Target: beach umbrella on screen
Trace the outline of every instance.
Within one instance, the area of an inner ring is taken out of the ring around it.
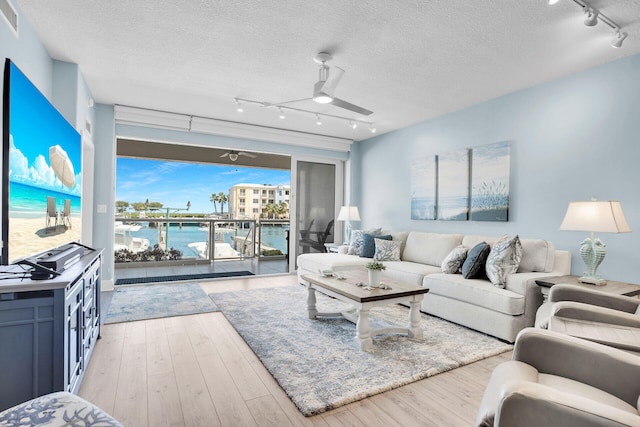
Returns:
[[[65,187],[72,188],[75,184],[75,174],[73,165],[66,152],[60,145],[54,145],[49,148],[49,159],[51,167],[57,177]]]

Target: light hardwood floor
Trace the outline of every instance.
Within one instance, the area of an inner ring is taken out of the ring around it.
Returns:
[[[194,315],[106,325],[102,325],[102,337],[97,343],[78,395],[103,408],[128,427],[193,426],[472,426],[485,387],[491,372],[496,365],[510,358],[511,352],[480,361],[313,417],[304,417],[221,313],[208,313]],[[286,275],[220,280],[200,283],[207,293],[296,284],[296,275]]]

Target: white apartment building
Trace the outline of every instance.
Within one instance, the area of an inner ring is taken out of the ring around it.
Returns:
[[[229,190],[228,205],[228,211],[231,219],[256,219],[267,216],[265,209],[268,204],[278,204],[283,202],[289,205],[290,197],[290,186],[281,184],[277,185],[267,185],[244,183],[232,186]]]

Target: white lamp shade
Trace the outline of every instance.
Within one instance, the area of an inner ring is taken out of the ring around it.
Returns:
[[[340,210],[339,214],[337,218],[338,221],[360,221],[360,217],[359,212],[357,206],[342,206]]]
[[[570,202],[563,221],[559,230],[599,232],[617,233],[632,232],[624,216],[620,202],[616,201],[582,201],[578,202]]]

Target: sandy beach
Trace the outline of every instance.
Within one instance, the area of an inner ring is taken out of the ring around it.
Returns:
[[[68,229],[64,226],[52,227],[45,229],[45,218],[26,219],[24,218],[9,218],[9,257],[10,261],[32,255],[63,244],[72,241],[79,241],[81,237],[81,221],[79,217],[71,217],[72,228]]]

